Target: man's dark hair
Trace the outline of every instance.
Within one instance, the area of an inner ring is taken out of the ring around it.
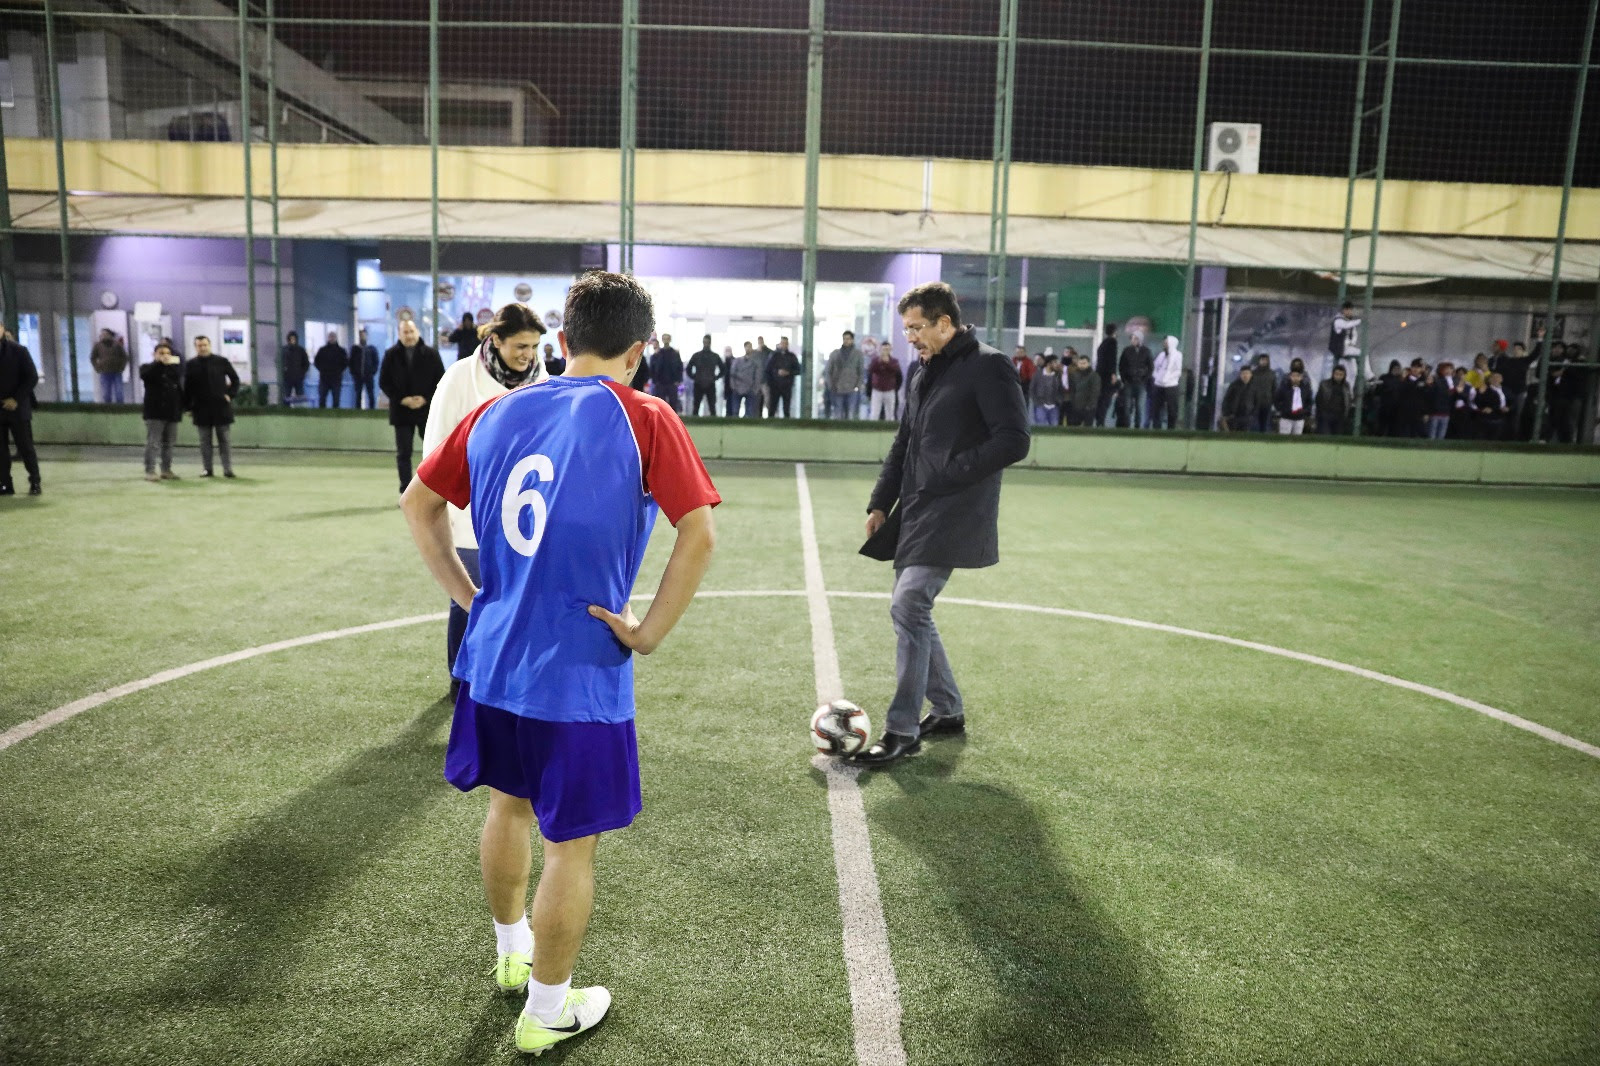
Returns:
[[[1118,331],[1118,324],[1113,322],[1107,322],[1105,325],[1105,332],[1107,336],[1114,336]]]
[[[492,334],[503,342],[518,333],[531,331],[542,337],[546,332],[546,328],[539,316],[520,303],[513,302],[504,305],[490,322],[476,328],[477,335],[481,338]]]
[[[842,337],[847,337],[853,340],[855,335],[852,330],[846,330],[842,332]]]
[[[949,316],[952,326],[960,327],[961,323],[961,312],[954,292],[948,284],[941,282],[929,282],[909,290],[899,301],[897,311],[902,315],[912,308],[918,308],[930,322],[936,322],[940,317]]]
[[[202,340],[210,342],[210,338],[205,335],[198,335],[193,338],[193,342],[197,343]]]
[[[297,331],[291,330],[286,334],[286,340],[298,342],[299,338]]]
[[[1346,368],[1341,364],[1334,366],[1332,373],[1336,375],[1346,373]]]
[[[608,360],[623,355],[632,345],[648,340],[654,329],[653,302],[648,292],[632,276],[606,271],[593,271],[579,278],[570,288],[566,299],[564,317],[568,348],[574,355],[589,354]]]
[[[1347,301],[1342,305],[1341,310],[1353,310],[1355,307],[1354,303],[1350,301]]]

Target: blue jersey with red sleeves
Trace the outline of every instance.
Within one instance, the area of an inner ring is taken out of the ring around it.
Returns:
[[[598,377],[557,377],[495,397],[467,417],[417,471],[424,484],[456,506],[470,510],[479,545],[482,587],[473,604],[453,675],[468,683],[474,700],[525,717],[558,722],[626,722],[634,716],[632,659],[606,624],[586,613],[590,603],[620,612],[631,593],[658,509],[675,525],[687,512],[721,501],[681,421],[664,401]]]

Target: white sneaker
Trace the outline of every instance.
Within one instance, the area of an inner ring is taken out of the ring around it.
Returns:
[[[599,985],[568,991],[561,1014],[554,1022],[546,1023],[525,1012],[519,1015],[515,1030],[515,1040],[518,1051],[538,1056],[561,1041],[593,1028],[604,1017],[612,1001],[609,990]]]

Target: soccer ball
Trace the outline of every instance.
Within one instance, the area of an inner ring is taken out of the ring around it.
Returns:
[[[867,745],[871,725],[864,711],[849,700],[839,699],[818,708],[811,719],[811,736],[817,750],[827,755],[842,756],[854,754]]]

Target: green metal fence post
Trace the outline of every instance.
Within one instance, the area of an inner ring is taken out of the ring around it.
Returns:
[[[430,0],[428,29],[429,55],[429,89],[427,106],[430,158],[430,300],[434,347],[438,348],[442,343],[443,332],[439,319],[439,121],[440,117],[439,96],[439,0]]]
[[[622,9],[619,136],[620,181],[619,186],[619,270],[630,275],[634,267],[635,217],[635,173],[637,138],[637,89],[639,0],[623,0]]]
[[[1348,298],[1348,274],[1350,247],[1353,234],[1353,212],[1363,130],[1367,116],[1365,110],[1365,90],[1370,50],[1374,0],[1365,0],[1361,38],[1361,54],[1357,64],[1354,111],[1348,163],[1345,213],[1338,284],[1337,304],[1340,311]],[[1365,344],[1365,327],[1363,323],[1362,336]],[[1358,383],[1362,377],[1358,371]]]
[[[68,221],[67,187],[65,175],[63,119],[53,0],[45,0],[44,8],[46,27],[47,60],[57,178],[57,195],[59,214],[59,240],[63,297],[66,314],[68,361],[71,399],[74,403],[80,401],[76,327]]]
[[[814,306],[817,282],[819,188],[824,50],[825,0],[810,0],[809,14],[805,142],[805,202],[803,226],[802,289],[800,413],[801,418],[812,418],[816,375],[822,359],[816,349],[816,319]]]
[[[1194,291],[1195,283],[1197,234],[1201,179],[1205,142],[1205,126],[1209,80],[1214,0],[1205,0],[1203,16],[1199,75],[1193,136],[1191,206],[1184,283],[1183,319],[1178,334],[1183,339],[1183,350],[1195,358],[1195,370],[1191,377],[1191,394],[1185,428],[1193,430],[1198,402],[1201,359],[1198,347],[1200,333],[1194,329],[1195,305]]]
[[[1379,139],[1373,177],[1372,219],[1369,234],[1366,279],[1363,304],[1361,353],[1357,363],[1353,426],[1353,433],[1359,437],[1362,428],[1366,375],[1365,371],[1372,354],[1372,338],[1371,320],[1376,280],[1376,261],[1381,228],[1381,206],[1391,119],[1394,81],[1402,0],[1392,0],[1391,14],[1386,50],[1385,76],[1381,106]]]
[[[280,245],[280,217],[278,151],[278,109],[275,74],[276,31],[275,0],[265,0],[267,46],[265,71],[268,112],[267,123],[267,136],[269,151],[271,220],[271,235],[269,244],[274,306],[274,333],[272,341],[276,366],[276,383],[281,400],[285,376],[282,345],[285,329],[284,323]]]
[[[4,327],[20,339],[19,311],[17,305],[16,264],[7,172],[5,158],[5,139],[3,121],[4,109],[0,109],[0,300],[4,305]]]
[[[242,152],[244,195],[245,254],[248,325],[247,332],[251,390],[259,384],[259,364],[258,360],[259,338],[256,324],[258,315],[255,267],[256,263],[254,237],[253,139],[251,116],[251,82],[248,33],[248,2],[241,0],[238,6],[237,34],[238,38],[240,93],[240,137]]]
[[[1597,11],[1600,7],[1600,0],[1591,0],[1590,4],[1572,110],[1556,236],[1553,249],[1551,281],[1545,320],[1545,336],[1540,365],[1532,437],[1535,442],[1541,439],[1548,398],[1552,351],[1555,340],[1555,321],[1559,298],[1562,263],[1570,198],[1574,174]]]
[[[989,251],[987,277],[986,332],[990,345],[1002,345],[1008,284],[1007,273],[1007,249],[1010,171],[1012,151],[1012,131],[1017,41],[1017,0],[1000,0],[1000,35],[997,47]]]

